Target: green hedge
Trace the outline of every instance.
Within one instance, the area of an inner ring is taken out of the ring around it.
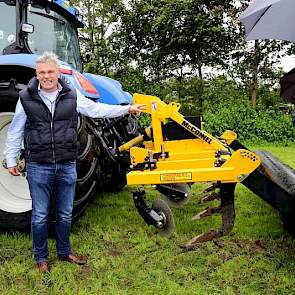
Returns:
[[[240,141],[250,141],[254,143],[274,142],[289,143],[295,141],[295,128],[292,124],[290,115],[285,114],[279,110],[272,107],[267,108],[261,105],[256,108],[251,107],[248,101],[239,100],[235,103],[231,103],[229,104],[216,106],[204,114],[205,122],[205,129],[209,132],[216,136],[221,135],[225,130],[229,129],[236,132]]]

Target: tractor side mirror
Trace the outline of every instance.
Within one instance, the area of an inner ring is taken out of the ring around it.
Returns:
[[[27,23],[23,23],[21,27],[22,32],[31,33],[35,32],[34,31],[34,25],[32,24]]]
[[[15,6],[16,2],[16,0],[4,0],[5,4],[12,6]],[[3,2],[2,0],[1,2]]]

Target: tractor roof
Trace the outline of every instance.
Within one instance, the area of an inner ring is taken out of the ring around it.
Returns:
[[[64,14],[70,17],[75,23],[77,27],[84,27],[85,24],[84,23],[81,15],[78,9],[74,7],[69,4],[69,1],[61,0],[52,0],[54,1],[48,0],[56,9],[60,11],[60,13]]]
[[[65,0],[34,0],[34,3],[39,3],[45,5],[49,5],[49,7],[51,7],[59,13],[67,18],[77,27],[84,27],[85,23],[83,21],[82,16],[77,8],[74,7],[70,5],[69,1]]]

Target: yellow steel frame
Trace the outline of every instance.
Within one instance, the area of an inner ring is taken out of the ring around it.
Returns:
[[[140,94],[134,94],[133,98],[134,103],[145,104],[147,107],[145,111],[151,115],[151,128],[146,129],[147,133],[152,139],[145,142],[142,135],[119,148],[120,151],[130,149],[131,162],[134,168],[138,164],[143,163],[142,170],[133,170],[127,174],[127,182],[129,185],[138,184],[162,184],[188,182],[212,182],[219,181],[223,183],[232,183],[241,181],[243,179],[260,165],[260,160],[253,152],[242,149],[238,150],[230,155],[226,154],[229,144],[237,138],[236,134],[231,131],[225,131],[219,140],[210,134],[200,129],[189,122],[179,112],[180,104],[174,102],[167,104],[157,97]],[[171,119],[196,136],[194,139],[176,140],[167,140],[163,139],[162,126],[167,119]],[[147,161],[154,162],[155,168],[151,170],[149,165],[145,164]],[[222,161],[223,165],[218,165],[218,161]],[[222,154],[217,157],[216,152]],[[140,147],[134,145],[144,144]]]

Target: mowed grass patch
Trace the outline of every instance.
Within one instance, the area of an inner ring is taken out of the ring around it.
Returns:
[[[19,234],[0,234],[0,294],[291,294],[295,293],[295,243],[283,228],[280,218],[277,212],[246,188],[239,184],[236,190],[236,226],[230,235],[216,241],[201,244],[192,251],[185,251],[182,246],[192,237],[209,229],[220,225],[222,219],[218,216],[194,222],[190,218],[206,206],[199,204],[201,192],[205,185],[195,184],[193,188],[193,194],[191,200],[185,207],[173,210],[177,230],[169,240],[158,235],[156,229],[146,225],[135,209],[132,199],[132,193],[136,188],[127,186],[122,192],[115,194],[98,194],[83,216],[74,224],[71,237],[73,250],[79,254],[86,254],[90,259],[85,267],[61,262],[56,259],[55,240],[49,240],[51,271],[48,275],[42,275],[36,272],[31,253],[31,240],[29,235]],[[250,148],[269,150],[291,166],[295,167],[295,147],[265,147],[252,147]],[[150,202],[159,197],[158,193],[148,188],[147,197]]]

